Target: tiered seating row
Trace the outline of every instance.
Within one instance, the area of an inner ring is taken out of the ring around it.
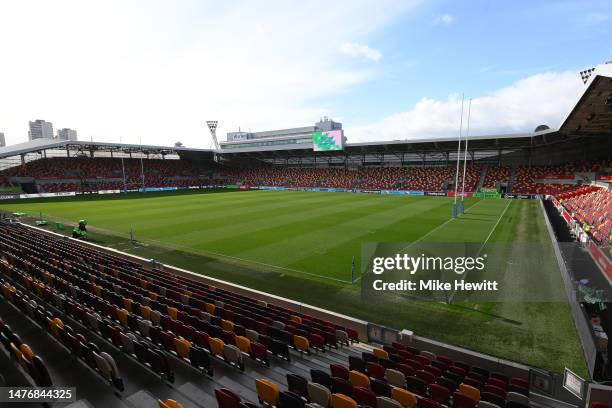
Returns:
[[[0,318],[0,342],[7,352],[11,353],[12,357],[16,360],[23,369],[33,380],[36,385],[42,387],[52,387],[53,383],[46,365],[42,358],[34,353],[28,344],[22,342],[18,334],[12,331],[11,327],[4,323]],[[2,285],[2,290],[3,294],[6,299],[14,299],[16,295],[16,289],[7,285]]]
[[[584,227],[588,226],[587,229],[595,241],[601,245],[608,246],[611,244],[612,236],[612,191],[603,188],[593,187],[586,187],[571,193],[560,194],[557,197],[560,201]]]
[[[373,349],[372,353],[364,352],[361,357],[349,357],[349,366],[331,363],[329,372],[317,369],[311,370],[311,381],[294,374],[287,374],[288,391],[281,391],[278,385],[266,379],[257,379],[255,384],[261,404],[283,408],[323,407],[346,408],[368,407],[387,408],[442,408],[446,407],[469,408],[481,407],[498,408],[529,408],[529,394],[527,381],[517,378],[510,379],[501,373],[490,373],[486,370],[413,348],[395,343],[382,349]],[[232,408],[241,399],[228,390],[219,390],[217,397],[220,408]]]

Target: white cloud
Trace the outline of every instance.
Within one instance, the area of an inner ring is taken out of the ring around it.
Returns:
[[[52,121],[55,128],[68,127],[77,129],[80,138],[115,142],[119,141],[167,144],[180,140],[187,146],[209,147],[209,139],[204,120],[219,119],[219,136],[239,127],[260,130],[310,124],[331,111],[321,101],[370,79],[373,73],[338,54],[338,45],[352,41],[364,42],[417,3],[382,0],[383,4],[373,9],[369,0],[358,0],[297,2],[269,1],[264,8],[255,1],[226,2],[187,0],[176,3],[159,0],[84,2],[76,0],[0,2],[0,37],[11,41],[0,41],[2,64],[0,79],[0,132],[5,132],[8,144],[22,142],[27,138],[27,121],[40,118]]]
[[[345,54],[354,57],[359,57],[364,58],[368,60],[374,61],[378,61],[382,56],[381,52],[366,45],[351,42],[349,43],[345,43],[340,46],[340,51]]]
[[[553,128],[558,127],[575,102],[583,87],[579,75],[574,72],[550,72],[527,77],[487,95],[476,97],[472,99],[470,134],[475,135],[495,134],[533,131],[539,124],[546,124]],[[461,98],[457,95],[451,95],[446,99],[442,100],[423,98],[409,110],[391,115],[376,123],[359,127],[348,128],[345,132],[349,142],[365,141],[414,139],[430,137],[453,137],[458,135]]]
[[[454,20],[453,16],[448,14],[444,14],[439,16],[438,16],[433,20],[434,25],[447,25],[451,24]]]

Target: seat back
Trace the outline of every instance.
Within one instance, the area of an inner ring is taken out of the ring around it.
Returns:
[[[353,397],[358,404],[372,407],[376,407],[376,394],[368,388],[360,386],[353,387]]]
[[[379,396],[378,398],[377,396],[377,401],[376,408],[402,408],[402,404],[397,401],[393,399],[386,397]]]
[[[336,330],[335,333],[337,340],[339,343],[349,345],[349,340],[347,332],[343,330]]]
[[[459,392],[463,393],[477,402],[480,400],[480,390],[472,386],[465,384],[460,384],[459,387]]]
[[[259,399],[263,402],[271,405],[278,406],[279,400],[279,396],[280,390],[278,385],[271,381],[267,379],[256,379],[256,388]]]
[[[243,352],[249,354],[251,351],[251,342],[247,337],[243,336],[236,336],[235,339],[236,346]]]
[[[215,389],[215,396],[218,404],[218,408],[240,408],[240,404],[241,400],[239,396],[232,391],[228,389],[223,388],[221,389]]]
[[[308,398],[309,396],[310,401],[324,407],[328,407],[330,398],[331,397],[331,393],[329,389],[323,385],[311,382],[307,384]]]
[[[106,380],[111,381],[112,381],[112,370],[110,366],[106,360],[99,354],[95,352],[92,352],[97,367],[100,372]]]
[[[357,408],[357,402],[350,397],[347,396],[343,394],[332,394],[331,399],[333,408]]]
[[[437,402],[431,399],[427,398],[422,398],[419,402],[419,408],[442,408],[443,406]]]
[[[432,399],[443,404],[448,404],[451,395],[451,391],[447,388],[441,385],[437,384],[429,384],[429,392],[431,399]]]
[[[134,345],[133,343],[133,339],[126,334],[122,332],[120,334],[120,338],[123,346],[128,353],[133,354],[135,353]]]
[[[370,381],[368,376],[360,372],[353,370],[352,369],[349,373],[349,380],[354,387],[360,387],[358,386],[364,387],[369,389],[370,385]]]
[[[481,402],[483,401],[488,402],[501,407],[504,407],[506,403],[506,400],[500,396],[499,395],[486,392],[482,392],[481,395]]]
[[[317,383],[323,385],[330,390],[331,386],[331,378],[329,374],[324,371],[315,369],[311,369],[311,373],[310,371],[312,382]]]
[[[370,377],[380,379],[384,379],[385,373],[385,368],[381,365],[377,363],[373,362],[367,362],[366,367],[366,371],[367,373]]]
[[[307,338],[302,336],[294,335],[293,338],[293,342],[296,349],[302,352],[309,352],[310,347],[309,342]]]
[[[332,377],[332,384],[331,389],[332,393],[338,393],[343,394],[349,396],[351,396],[353,391],[353,387],[349,381],[339,377]]]
[[[462,393],[463,392],[455,392],[453,395],[453,408],[473,408],[477,406],[478,402],[472,398],[467,395]]]
[[[209,339],[209,341],[210,349],[212,353],[218,356],[223,357],[223,349],[225,344],[224,343],[221,339],[214,337],[213,337]]]
[[[238,365],[242,368],[243,360],[242,353],[239,348],[233,345],[229,344],[225,344],[223,348],[223,355],[228,362]]]
[[[330,370],[332,377],[336,377],[341,378],[347,380],[349,379],[349,370],[345,367],[339,364],[335,364],[334,363],[330,364]]]
[[[427,358],[431,361],[437,360],[437,357],[435,353],[427,351],[422,350],[421,352],[420,350],[420,355],[421,355]]]
[[[304,400],[301,399],[300,396],[289,391],[282,391],[279,395],[279,404],[280,408],[304,408],[305,404]]]
[[[190,351],[192,344],[191,342],[185,339],[181,338],[175,338],[174,340],[175,344],[175,348],[178,355],[182,358],[189,358],[190,354]]]
[[[151,323],[149,320],[141,319],[139,319],[137,325],[138,323],[138,329],[140,333],[144,336],[149,337]]]
[[[288,387],[288,390],[297,394],[303,397],[308,397],[308,383],[306,379],[296,374],[289,373],[286,375]]]
[[[160,408],[184,408],[183,405],[174,400],[170,399],[168,399],[163,401],[159,400],[158,399],[158,404]]]
[[[386,351],[382,349],[378,348],[374,348],[372,351],[372,352],[377,358],[382,359],[388,359],[389,357],[389,353]]]
[[[370,387],[374,393],[380,396],[392,397],[391,396],[391,394],[392,386],[383,380],[378,379],[374,378],[375,379],[371,379],[370,386]]]
[[[406,376],[401,372],[395,369],[388,369],[386,370],[385,371],[385,378],[386,380],[390,385],[395,387],[404,388],[406,383]]]
[[[391,397],[398,402],[405,408],[415,408],[417,405],[417,398],[414,394],[409,391],[402,388],[394,388],[391,391]]]
[[[259,339],[259,335],[257,331],[249,329],[246,329],[245,332],[245,336],[252,342],[257,342]]]
[[[420,395],[425,395],[427,390],[427,384],[421,379],[414,376],[410,376],[406,377],[406,388],[410,391]]]

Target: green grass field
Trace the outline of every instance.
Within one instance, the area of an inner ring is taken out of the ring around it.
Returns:
[[[91,197],[0,203],[0,207],[7,212],[27,212],[36,216],[42,212],[44,219],[75,224],[80,218],[88,218],[91,239],[105,245],[201,273],[395,328],[410,328],[417,334],[534,366],[561,372],[566,366],[586,377],[587,370],[567,302],[492,303],[447,305],[443,303],[403,299],[399,302],[366,303],[362,300],[359,283],[351,284],[351,260],[355,255],[358,266],[363,242],[413,242],[540,243],[552,250],[539,202],[529,200],[467,199],[465,216],[450,221],[451,199],[443,197],[410,197],[344,193],[320,193],[277,191],[234,191],[199,193],[133,195],[122,197]],[[555,259],[550,256],[550,267],[542,271],[555,289],[562,285]],[[531,277],[516,272],[510,279],[514,288],[529,287]],[[128,239],[131,227],[141,245],[133,246]]]

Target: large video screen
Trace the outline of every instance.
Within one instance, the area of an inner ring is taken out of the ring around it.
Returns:
[[[313,132],[313,139],[314,151],[328,151],[343,150],[343,137],[342,130],[334,130],[332,131],[319,131]]]

